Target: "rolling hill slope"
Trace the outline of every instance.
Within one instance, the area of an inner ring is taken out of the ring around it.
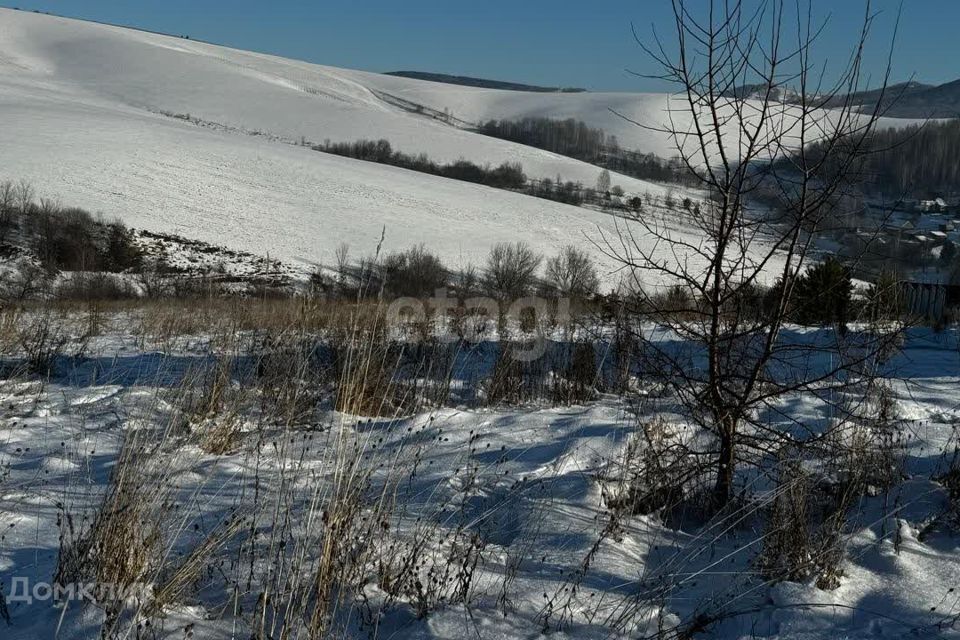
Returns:
[[[265,132],[291,140],[350,141],[362,138],[388,138],[396,148],[409,153],[426,153],[436,160],[449,162],[465,156],[477,162],[521,161],[530,175],[593,182],[600,170],[591,166],[528,147],[491,140],[391,105],[384,95],[385,91],[421,102],[444,103],[431,92],[437,85],[449,91],[449,108],[475,119],[479,111],[462,109],[463,103],[476,103],[485,112],[496,109],[500,98],[513,92],[492,90],[460,91],[461,87],[320,66],[150,33],[30,13],[0,10],[0,77],[6,82],[52,85],[63,91],[66,99],[75,100],[80,96],[147,111],[189,114],[205,120],[244,130]]]
[[[610,231],[616,222],[607,214],[413,172],[328,155],[288,143],[299,138],[345,140],[386,137],[402,150],[426,152],[440,161],[466,157],[479,162],[521,161],[528,174],[594,182],[598,168],[536,149],[484,137],[390,106],[357,80],[361,75],[148,33],[28,13],[0,9],[0,179],[29,180],[40,194],[119,218],[136,227],[179,234],[308,265],[332,263],[334,246],[343,241],[353,244],[355,253],[372,252],[384,227],[388,249],[426,242],[453,264],[482,259],[492,242],[524,239],[546,253],[569,241],[580,243],[600,225]],[[623,177],[615,180],[630,191],[662,193],[666,188]],[[207,129],[160,113],[187,113],[225,126]]]
[[[547,254],[566,242],[590,246],[585,238],[614,233],[619,221],[609,214],[315,152],[296,143],[386,138],[401,152],[426,154],[442,163],[464,158],[480,163],[520,162],[529,177],[571,179],[591,186],[600,172],[597,167],[548,152],[479,135],[409,109],[412,102],[466,121],[531,115],[579,118],[618,136],[623,146],[673,156],[667,136],[633,125],[610,110],[653,125],[662,122],[669,98],[662,94],[536,94],[458,86],[321,66],[146,32],[0,8],[0,178],[32,181],[40,194],[119,218],[136,227],[178,234],[307,265],[331,263],[336,244],[347,241],[360,253],[372,251],[384,228],[388,250],[424,241],[453,265],[481,261],[492,242],[523,239]],[[669,187],[615,175],[613,181],[630,193],[666,194]],[[697,241],[672,215],[670,221],[686,239]],[[175,114],[200,119],[206,127],[168,116]]]

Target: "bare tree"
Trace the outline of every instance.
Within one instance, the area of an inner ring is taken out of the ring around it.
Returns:
[[[597,178],[596,187],[597,192],[602,196],[608,193],[611,187],[611,177],[610,173],[607,169],[603,169]]]
[[[596,293],[599,287],[599,280],[594,266],[589,254],[573,246],[567,246],[561,249],[560,253],[547,261],[546,268],[546,284],[559,295],[567,297],[584,298]]]
[[[33,208],[34,204],[35,193],[33,188],[26,180],[22,180],[15,186],[15,200],[17,208],[21,214],[26,215],[30,213]]]
[[[536,273],[543,258],[528,245],[522,242],[516,243],[498,243],[491,249],[484,274],[486,287],[491,294],[502,300],[522,298],[531,292],[536,282]]]
[[[12,226],[15,219],[17,198],[16,195],[16,188],[12,182],[5,181],[0,184],[0,240],[6,239],[8,233]]]
[[[755,463],[796,438],[772,426],[763,416],[788,394],[816,391],[821,397],[850,383],[854,373],[867,370],[892,336],[865,332],[849,339],[837,334],[798,344],[799,336],[786,333],[797,278],[814,258],[814,242],[819,230],[843,217],[842,196],[861,179],[862,160],[871,152],[871,137],[883,107],[861,113],[851,95],[861,89],[863,53],[873,18],[868,4],[847,65],[829,83],[813,56],[820,27],[814,24],[809,6],[770,0],[696,3],[672,0],[674,45],[669,47],[657,36],[653,47],[641,44],[660,69],[655,76],[678,87],[668,111],[668,123],[654,129],[670,137],[685,168],[708,198],[683,216],[703,241],[677,236],[651,216],[619,227],[618,237],[606,237],[599,243],[608,255],[618,260],[639,293],[627,302],[648,367],[670,387],[693,421],[714,436],[710,443],[692,452],[714,473],[712,504],[721,509],[732,499],[738,465]],[[662,342],[639,328],[653,321],[682,339]],[[760,190],[777,195],[775,207],[752,209],[750,196]],[[750,304],[760,286],[776,280],[762,304]],[[787,103],[780,99],[782,85],[796,87],[796,98]],[[756,88],[750,100],[737,97],[747,85]],[[658,294],[651,285],[670,288],[671,295]],[[820,152],[808,153],[808,144],[817,141]]]

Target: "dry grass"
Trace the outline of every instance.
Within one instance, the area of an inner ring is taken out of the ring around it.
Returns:
[[[96,602],[105,611],[107,636],[115,630],[128,598],[146,599],[148,595],[145,588],[150,582],[150,578],[161,566],[165,555],[166,529],[171,519],[175,496],[161,469],[157,467],[152,445],[139,434],[132,434],[124,442],[112,473],[106,493],[92,519],[83,518],[83,524],[77,525],[75,516],[68,513],[63,516],[60,553],[54,583],[65,586],[93,583]]]
[[[498,511],[516,508],[526,489],[505,474],[506,457],[481,467],[474,437],[450,474],[451,493],[410,500],[433,439],[418,433],[384,439],[410,413],[447,402],[458,347],[436,343],[428,326],[412,327],[410,344],[395,340],[397,327],[387,327],[381,307],[284,300],[236,304],[228,299],[193,306],[119,303],[71,310],[61,307],[45,317],[54,331],[58,322],[110,332],[126,325],[137,339],[182,355],[186,339],[197,345],[199,364],[185,373],[179,386],[156,394],[168,422],[129,431],[120,451],[105,494],[89,520],[65,511],[57,583],[88,581],[104,586],[97,603],[105,613],[104,636],[119,636],[145,620],[157,619],[201,591],[201,582],[219,598],[211,608],[234,617],[252,638],[338,638],[361,629],[375,638],[385,613],[407,606],[420,618],[453,603],[470,607],[478,595],[498,594],[498,607],[511,611],[511,584],[520,568],[540,554],[534,524],[506,549],[490,542],[498,531]],[[600,615],[576,597],[605,546],[627,534],[635,514],[659,516],[669,525],[670,513],[701,490],[705,474],[677,425],[653,420],[636,423],[620,458],[603,465],[598,479],[603,502],[587,535],[596,536],[581,565],[565,575],[537,618],[547,628],[559,628]],[[766,579],[817,579],[825,589],[837,585],[845,543],[845,521],[824,516],[822,487],[799,468],[786,466],[767,515],[766,543],[759,564]],[[601,378],[594,343],[577,341],[559,355],[530,364],[512,359],[508,341],[485,381],[488,402],[586,403],[596,395]],[[233,510],[216,511],[213,528],[188,536],[188,516],[177,506],[196,500],[199,490],[175,482],[173,459],[200,467],[226,462],[249,471]],[[858,424],[835,449],[846,454],[830,461],[834,470],[860,469],[889,462],[865,435],[881,433],[876,424]],[[614,628],[625,628],[657,609],[659,591],[613,607]],[[834,511],[842,516],[870,480],[846,484]],[[0,337],[13,336],[36,309],[0,318]],[[504,575],[478,586],[484,563],[506,555]],[[19,338],[11,337],[11,349],[20,349]],[[670,575],[658,576],[668,589]]]
[[[238,516],[233,515],[207,535],[179,561],[163,567],[158,580],[152,591],[152,598],[144,611],[147,617],[158,615],[166,608],[184,601],[189,593],[193,584],[200,578],[207,567],[208,560],[227,547],[231,539],[241,532],[245,524],[244,520]]]

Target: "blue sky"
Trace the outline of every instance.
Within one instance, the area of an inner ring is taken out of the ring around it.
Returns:
[[[594,90],[637,91],[664,89],[657,82],[633,77],[626,69],[649,73],[653,68],[633,40],[630,30],[631,21],[645,37],[653,24],[668,27],[669,0],[449,0],[445,2],[429,0],[193,0],[0,0],[0,6],[13,6],[179,34],[232,46],[337,66],[378,71],[406,69],[453,73],[548,85],[579,86]],[[939,84],[960,77],[960,0],[905,0],[899,38],[895,49],[894,80],[903,80],[914,74],[918,80]],[[813,0],[820,17],[831,17],[818,53],[837,65],[847,56],[848,39],[864,14],[860,0]],[[900,0],[872,0],[878,12],[873,50],[875,63],[868,70],[875,77],[883,71],[884,55]],[[709,0],[692,0],[695,5],[706,6]]]

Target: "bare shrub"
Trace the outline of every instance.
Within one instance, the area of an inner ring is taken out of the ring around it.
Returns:
[[[219,356],[213,366],[203,368],[200,373],[200,384],[187,393],[185,410],[189,428],[198,434],[201,449],[213,455],[226,455],[236,450],[240,442],[246,421],[245,413],[248,409],[246,391],[234,383],[233,375],[236,359],[235,354],[224,354]],[[188,377],[184,383],[193,387],[196,383]]]
[[[13,307],[0,309],[0,353],[4,356],[15,356],[20,343],[19,329],[23,321],[23,310]]]
[[[26,180],[21,180],[15,187],[15,203],[16,207],[22,215],[27,215],[32,213],[35,206],[34,204],[35,192],[32,186]]]
[[[75,208],[63,209],[58,202],[44,198],[29,219],[28,227],[33,237],[35,251],[40,261],[50,269],[62,269],[74,271],[96,270],[99,266],[95,236],[96,232],[94,220],[89,213]]]
[[[771,508],[762,552],[759,558],[759,565],[763,576],[777,580],[806,581],[816,569],[813,534],[810,530],[812,519],[813,481],[796,460],[786,461],[781,465],[776,492]]]
[[[92,519],[79,524],[71,513],[61,515],[61,541],[54,583],[63,587],[90,582],[96,586],[94,594],[98,605],[105,609],[107,629],[116,627],[128,597],[146,598],[142,590],[162,559],[164,539],[163,524],[174,504],[162,483],[146,480],[158,470],[145,464],[149,458],[138,437],[134,434],[125,441],[111,476],[107,492]]]
[[[447,403],[451,395],[461,347],[458,343],[449,343],[425,332],[414,342],[405,344],[398,355],[395,373],[397,404],[406,412],[413,412],[443,406]]]
[[[270,525],[262,550],[269,562],[267,572],[257,582],[258,595],[254,613],[254,634],[258,637],[340,637],[366,593],[364,587],[372,578],[382,547],[394,529],[394,502],[400,479],[405,473],[401,450],[384,448],[364,429],[344,416],[324,432],[321,449],[324,466],[322,473],[305,472],[303,458],[294,451],[291,438],[283,438],[279,444],[281,466],[277,469],[276,500],[282,511],[278,514],[265,513],[266,520]],[[301,482],[292,481],[307,480],[306,492]],[[372,625],[379,620],[374,613]]]
[[[336,248],[335,253],[336,271],[337,285],[340,295],[344,295],[348,285],[348,281],[350,277],[349,267],[350,267],[349,261],[350,249],[348,244],[344,243],[340,243]]]
[[[165,263],[162,259],[155,259],[142,261],[140,268],[134,273],[133,278],[135,284],[139,290],[140,294],[149,299],[155,299],[166,297],[169,293],[171,288],[166,273],[168,270]]]
[[[143,253],[135,241],[133,234],[122,221],[117,220],[109,224],[101,226],[101,231],[106,237],[101,239],[102,246],[100,250],[100,268],[109,272],[120,272],[138,269],[142,266],[144,258]]]
[[[627,442],[622,457],[603,474],[602,494],[607,508],[621,514],[630,515],[658,513],[677,506],[686,498],[695,494],[699,488],[701,470],[694,455],[676,427],[659,418],[641,424],[639,430]]]
[[[233,513],[228,519],[220,523],[195,546],[186,553],[178,562],[165,564],[158,573],[157,581],[152,590],[150,602],[144,609],[144,614],[149,617],[158,615],[166,608],[183,601],[195,582],[199,579],[207,568],[207,561],[229,543],[244,527],[244,519]]]
[[[416,540],[409,542],[392,542],[387,552],[377,558],[377,585],[388,594],[388,606],[398,602],[410,602],[418,618],[422,619],[442,606],[448,606],[470,602],[473,595],[475,574],[486,547],[485,538],[476,530],[485,524],[482,519],[468,527],[466,523],[460,523],[450,532],[445,532],[434,526],[423,526],[416,533]]]
[[[318,297],[327,295],[334,291],[334,282],[328,274],[324,271],[322,267],[317,267],[310,272],[308,279],[308,288],[307,293],[312,297]]]
[[[475,597],[484,593],[477,588],[479,570],[485,563],[489,544],[503,539],[503,511],[526,501],[524,485],[510,479],[506,468],[509,457],[502,455],[487,466],[467,463],[484,449],[481,435],[475,432],[469,440],[461,464],[457,464],[452,483],[456,488],[453,494],[429,505],[425,513],[420,508],[409,514],[399,509],[395,513],[398,522],[408,525],[393,527],[375,557],[377,587],[386,594],[379,611],[401,602],[410,604],[420,619],[442,607],[459,604],[471,607]],[[510,545],[512,551],[520,555],[535,553],[535,534]],[[412,456],[414,470],[421,464],[425,450],[417,447]],[[500,599],[506,599],[507,581],[505,577]]]
[[[69,331],[61,320],[53,317],[51,312],[40,312],[26,317],[26,322],[17,328],[17,336],[20,352],[24,354],[26,370],[30,373],[46,376],[52,374],[56,360],[62,355],[71,341],[71,336]]]
[[[856,408],[853,426],[844,450],[845,465],[851,468],[845,472],[849,477],[860,478],[863,490],[872,495],[888,491],[903,480],[906,448],[899,407],[889,384],[881,379],[868,386],[863,399]]]
[[[384,257],[382,267],[386,293],[395,297],[425,297],[433,295],[436,290],[445,286],[447,281],[447,271],[438,257],[430,252],[421,244],[403,252],[390,254]]]
[[[554,402],[562,404],[582,404],[595,399],[597,382],[599,377],[596,352],[593,342],[575,342],[564,347],[559,370],[554,372]]]
[[[9,265],[7,269],[0,271],[0,299],[7,303],[21,304],[27,301],[40,299],[50,292],[54,279],[52,273],[42,266],[27,258],[20,258]]]
[[[953,447],[952,452],[947,458],[945,467],[935,478],[945,490],[947,495],[947,500],[943,510],[931,523],[927,525],[921,533],[921,539],[926,537],[932,531],[941,525],[946,524],[952,531],[960,530],[960,430],[955,424],[952,437]],[[946,455],[947,448],[943,451]]]
[[[382,309],[377,308],[368,315],[358,313],[350,322],[347,334],[335,339],[334,347],[337,352],[337,387],[335,405],[337,410],[351,415],[372,416],[395,416],[400,410],[395,398],[396,386],[394,376],[400,357],[391,346],[386,336]]]
[[[799,450],[787,449],[782,452],[777,470],[776,487],[769,512],[763,550],[758,560],[761,572],[769,579],[801,582],[813,579],[819,589],[837,589],[842,577],[847,535],[853,526],[849,516],[851,509],[863,496],[885,494],[903,479],[904,447],[897,406],[889,385],[881,381],[869,381],[867,387],[846,414],[838,418],[838,427],[830,431],[819,446],[806,448],[806,458]]]
[[[129,282],[113,274],[101,272],[74,273],[73,275],[59,284],[56,288],[54,296],[62,300],[118,300],[133,299],[137,298],[137,292]]]
[[[758,565],[762,575],[773,581],[803,582],[813,579],[818,588],[830,590],[838,587],[845,555],[847,512],[859,494],[858,479],[851,479],[831,489],[803,466],[801,460],[791,457],[781,461],[775,493],[770,507],[762,551],[758,559]]]
[[[498,350],[486,389],[486,397],[488,404],[493,405],[504,403],[519,403],[527,398],[524,370],[524,363],[514,358],[512,345],[506,341],[499,341]]]
[[[469,263],[453,275],[452,287],[454,296],[460,300],[465,300],[479,294],[480,290],[480,276],[476,267]]]
[[[161,427],[131,430],[124,438],[104,496],[91,516],[73,513],[63,504],[58,517],[60,543],[53,583],[68,592],[78,586],[92,585],[89,595],[104,614],[100,635],[104,638],[124,637],[145,620],[161,614],[163,609],[183,599],[198,576],[207,569],[207,563],[239,530],[243,520],[234,511],[175,560],[173,552],[185,528],[185,514],[178,503],[179,485],[174,481],[170,457],[177,449],[169,424]]]
[[[331,350],[317,340],[298,331],[292,337],[276,336],[267,337],[263,346],[266,350],[257,360],[257,384],[259,388],[261,405],[265,413],[285,425],[299,424],[309,421],[318,405],[326,395],[333,393],[333,386],[336,380],[335,364]]]

